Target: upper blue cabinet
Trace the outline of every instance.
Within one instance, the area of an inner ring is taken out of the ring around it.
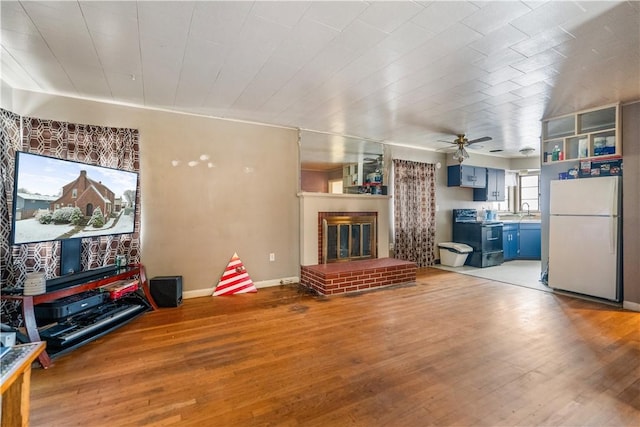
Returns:
[[[488,168],[486,170],[487,177],[486,180],[486,186],[483,188],[475,188],[473,192],[473,201],[505,201],[505,170]]]
[[[467,165],[452,165],[448,167],[448,186],[451,187],[485,188],[487,184],[487,169],[483,167],[479,167]]]

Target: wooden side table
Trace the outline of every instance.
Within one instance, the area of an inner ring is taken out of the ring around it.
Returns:
[[[9,427],[18,426],[29,426],[30,390],[30,382],[31,368],[32,364],[40,354],[45,350],[46,342],[36,342],[14,346],[9,352],[2,356],[0,361],[2,372],[0,386],[2,397],[2,406],[1,425]]]

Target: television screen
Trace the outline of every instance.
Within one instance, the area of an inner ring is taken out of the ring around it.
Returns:
[[[135,204],[138,174],[134,172],[92,165],[23,152],[16,152],[12,228],[12,244],[19,244],[129,233],[134,233]]]

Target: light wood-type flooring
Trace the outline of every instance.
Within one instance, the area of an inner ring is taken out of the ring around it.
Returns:
[[[32,376],[31,426],[366,426],[640,426],[640,314],[615,307],[436,269],[419,270],[417,284],[349,296],[317,297],[303,293],[294,285],[261,289],[255,294],[189,299],[180,308],[166,308],[146,314],[120,329],[57,360],[51,369],[34,369]]]

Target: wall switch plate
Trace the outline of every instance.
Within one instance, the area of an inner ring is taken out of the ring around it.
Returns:
[[[269,255],[269,259],[271,262],[275,261],[275,253],[270,253]]]

